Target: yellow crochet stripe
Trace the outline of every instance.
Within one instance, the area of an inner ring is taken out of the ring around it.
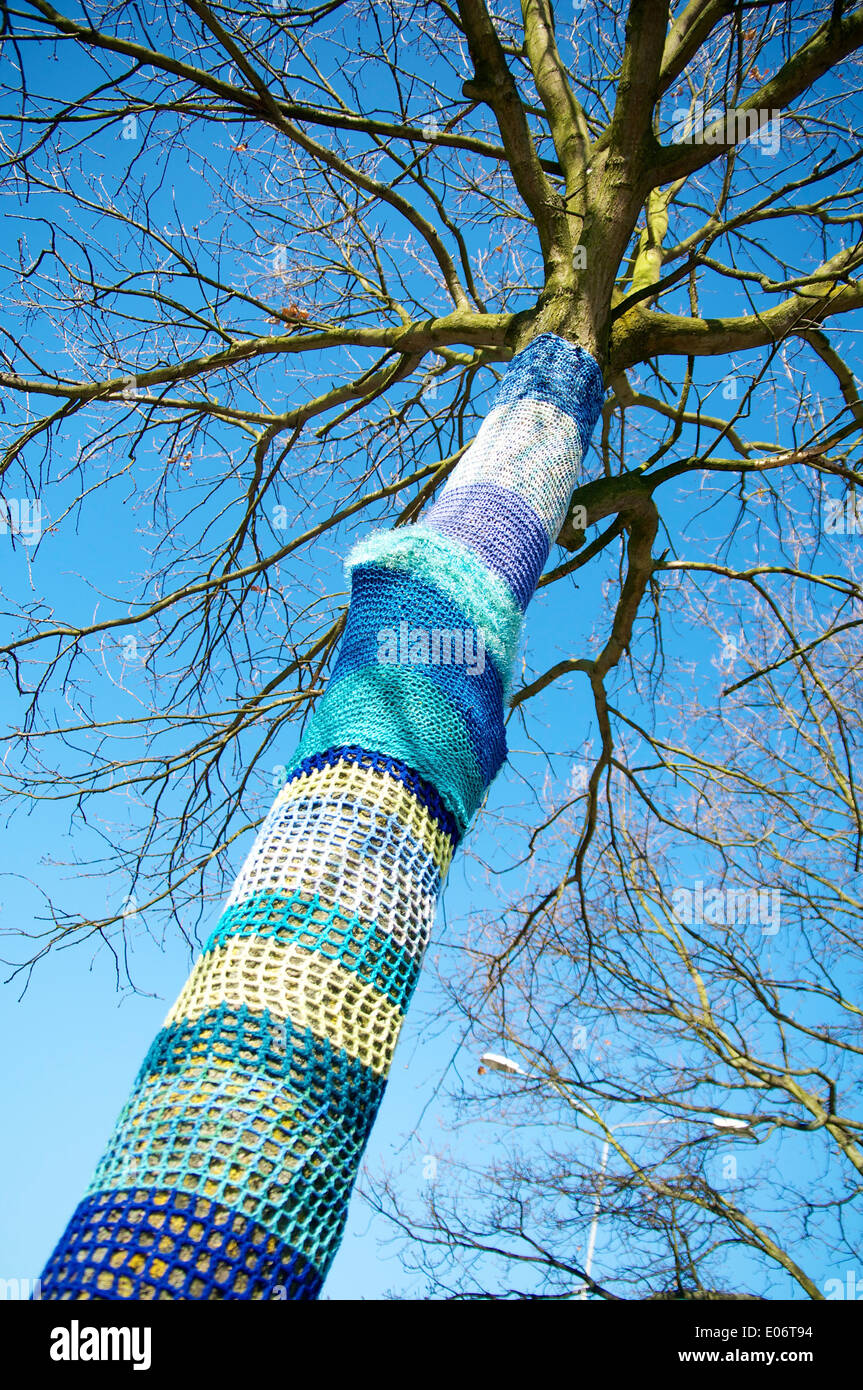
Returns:
[[[297,1031],[307,1028],[381,1076],[389,1069],[404,1014],[382,994],[336,962],[291,943],[285,944],[274,938],[236,936],[198,960],[182,992],[165,1020],[165,1028],[185,1020],[192,1021],[222,1004],[235,1009],[244,1005],[261,1014],[266,1010],[279,1021],[289,1021]]]
[[[426,807],[421,804],[402,782],[386,773],[359,766],[355,763],[338,763],[333,767],[316,769],[287,783],[280,791],[273,804],[273,810],[291,801],[313,796],[338,797],[348,796],[358,804],[370,810],[378,810],[398,820],[428,852],[443,879],[448,871],[453,855],[452,840],[440,827]]]

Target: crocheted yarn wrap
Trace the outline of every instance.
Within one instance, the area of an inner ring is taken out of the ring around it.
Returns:
[[[512,359],[483,426],[421,523],[368,537],[348,557],[352,600],[338,657],[321,700],[207,944],[151,1047],[101,1161],[41,1279],[42,1299],[308,1299],[317,1297],[344,1230],[350,1193],[380,1101],[403,1019],[418,977],[453,851],[506,757],[503,716],[525,610],[564,516],[603,397],[600,370],[587,352],[544,334]]]

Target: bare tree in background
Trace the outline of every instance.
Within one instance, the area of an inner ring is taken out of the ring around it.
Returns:
[[[847,1271],[858,1268],[861,1171],[860,1028],[861,913],[853,768],[844,745],[856,747],[860,724],[859,644],[846,629],[800,664],[788,660],[788,614],[794,613],[795,639],[829,630],[824,604],[793,595],[795,575],[775,573],[769,603],[763,591],[747,613],[743,596],[762,579],[741,569],[705,586],[668,588],[666,612],[715,628],[750,634],[730,672],[717,641],[716,671],[668,712],[661,736],[615,709],[620,722],[592,843],[586,937],[574,851],[584,833],[584,789],[562,795],[518,842],[532,879],[501,912],[477,913],[462,951],[444,958],[445,1016],[461,1016],[473,1055],[502,1044],[514,1071],[501,1078],[486,1068],[450,1088],[455,1130],[424,1211],[407,1207],[396,1176],[371,1184],[371,1202],[412,1235],[406,1256],[438,1295],[483,1296],[500,1288],[536,1296],[642,1297],[645,1288],[701,1298],[723,1286],[724,1259],[733,1245],[746,1288],[767,1296],[846,1297]],[[462,1160],[456,1135],[489,1127],[489,1166]],[[859,558],[831,576],[808,576],[832,592],[859,583]],[[585,1269],[592,1219],[603,1232],[600,1269]],[[682,690],[694,674],[680,658],[673,664]],[[686,561],[665,561],[664,572],[686,570]]]
[[[437,1289],[461,1295],[524,1292],[523,1271],[554,1297],[583,1287],[607,1297],[714,1287],[726,1243],[743,1243],[758,1293],[782,1270],[807,1298],[825,1296],[808,1269],[818,1247],[853,1258],[850,1205],[860,1188],[860,812],[854,764],[859,744],[859,395],[847,348],[863,300],[858,75],[863,7],[634,0],[624,15],[602,4],[491,10],[483,3],[272,6],[115,4],[95,10],[24,0],[3,7],[5,222],[18,228],[3,272],[4,528],[11,536],[4,666],[19,711],[3,749],[3,787],[17,805],[58,800],[76,829],[99,824],[103,855],[75,866],[116,886],[116,908],[87,921],[56,898],[14,961],[22,975],[55,946],[96,938],[122,959],[130,918],[191,933],[231,876],[233,842],[258,823],[300,722],[313,705],[342,629],[345,597],[331,560],[354,529],[416,520],[469,443],[501,363],[544,329],[581,344],[601,362],[609,392],[589,464],[545,579],[567,633],[576,583],[590,599],[591,641],[540,663],[529,650],[508,728],[543,764],[545,715],[558,686],[592,702],[596,735],[568,796],[541,784],[487,831],[513,862],[513,886],[494,861],[495,915],[468,932],[470,974],[444,973],[477,1043],[505,1042],[528,1078],[463,1091],[464,1112],[542,1120],[548,1143],[472,1178],[471,1215],[443,1198],[408,1224]],[[107,583],[82,555],[78,581],[51,573],[52,546],[105,520],[140,572]],[[765,1144],[759,1179],[720,1178],[720,1119],[737,1123],[737,1144]],[[616,1279],[590,1277],[581,1251],[595,1209],[619,1241]],[[781,1155],[805,1144],[804,1185],[783,1181]],[[609,1141],[607,1171],[575,1131]],[[628,1136],[623,1111],[654,1125]]]

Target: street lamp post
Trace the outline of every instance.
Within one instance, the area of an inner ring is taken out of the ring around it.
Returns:
[[[598,1226],[601,1195],[610,1148],[610,1139],[606,1138],[603,1143],[594,1202],[593,1216],[589,1233],[584,1270],[586,1277],[590,1280]],[[641,1121],[623,1122],[608,1128],[607,1133],[611,1134],[621,1129],[665,1125],[673,1122],[672,1117],[660,1117]],[[585,1284],[577,1291],[581,1300],[586,1300],[590,1284]]]
[[[603,1142],[584,1268],[585,1277],[590,1280],[596,1244],[602,1191],[610,1149],[610,1138],[606,1137]],[[519,1062],[500,1053],[486,1052],[481,1057],[481,1070],[489,1069],[509,1076],[532,1080],[548,1081],[549,1077],[533,1076],[523,1068]],[[714,1116],[712,1122],[714,1128],[726,1137],[756,1137],[750,1122],[736,1117]],[[657,1117],[640,1121],[623,1122],[609,1127],[604,1125],[607,1137],[621,1129],[665,1125],[674,1122],[674,1117]],[[590,1285],[586,1282],[573,1292],[585,1301]],[[575,1109],[589,1118],[594,1119],[582,1106],[574,1105]],[[594,1140],[599,1138],[595,1135],[587,1135]]]
[[[610,1139],[606,1138],[603,1143],[591,1224],[585,1261],[585,1275],[590,1278],[596,1243],[601,1195],[610,1148]],[[480,1059],[482,1066],[509,1076],[516,1076],[526,1079],[548,1080],[544,1077],[531,1077],[517,1061],[499,1053],[485,1052]],[[607,1136],[621,1129],[661,1125],[673,1122],[671,1117],[661,1117],[639,1121],[625,1122],[606,1128]],[[577,1291],[581,1299],[586,1299],[589,1285],[584,1283]],[[576,1105],[576,1109],[589,1118],[593,1118],[588,1111]]]
[[[597,1187],[595,1195],[593,1215],[588,1240],[585,1263],[585,1275],[590,1278],[592,1264],[596,1241],[599,1215],[601,1193],[610,1147],[609,1141],[606,1139],[603,1144],[602,1153],[600,1161]],[[589,1285],[585,1284],[580,1291],[580,1298],[586,1299]]]

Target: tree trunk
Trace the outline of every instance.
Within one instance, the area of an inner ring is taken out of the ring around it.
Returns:
[[[563,520],[602,400],[601,371],[587,351],[544,333],[513,357],[484,426],[421,523],[371,536],[351,554],[352,597],[341,647],[330,681],[213,933],[150,1050],[96,1174],[42,1276],[42,1298],[316,1298],[342,1236],[350,1192],[382,1096],[404,1013],[414,989],[453,852],[505,758],[504,707],[524,612]]]

